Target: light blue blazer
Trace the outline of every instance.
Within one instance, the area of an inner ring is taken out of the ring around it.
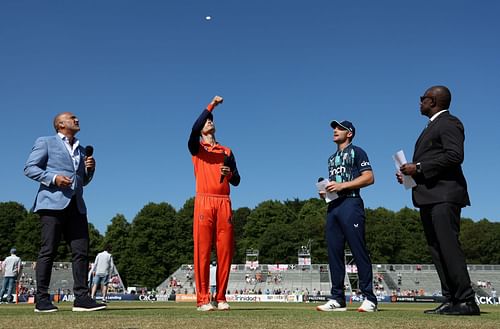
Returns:
[[[84,163],[85,151],[85,147],[79,146],[80,160],[77,170],[74,169],[73,162],[71,157],[62,139],[59,135],[53,136],[41,137],[36,140],[25,166],[24,173],[28,177],[41,183],[32,209],[35,212],[42,209],[51,210],[61,210],[66,208],[69,204],[73,196],[76,196],[77,206],[81,214],[86,214],[86,207],[83,198],[83,186],[87,185],[93,177],[94,171],[86,172]],[[72,187],[61,188],[52,183],[55,175],[62,175],[70,177],[73,182]]]

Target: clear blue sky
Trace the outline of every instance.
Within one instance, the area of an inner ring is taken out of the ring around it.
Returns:
[[[367,150],[377,182],[362,192],[367,208],[385,207],[396,211],[406,206],[412,207],[411,193],[395,182],[392,154],[402,148],[411,159],[414,143],[427,120],[419,113],[419,96],[432,84],[448,85],[453,95],[451,112],[461,118],[466,128],[466,156],[463,168],[469,184],[472,206],[463,210],[463,217],[500,221],[499,179],[495,169],[500,161],[499,151],[500,73],[499,21],[500,2],[463,0],[433,1],[276,1],[268,0],[234,1],[199,0],[175,1],[43,1],[5,0],[0,2],[0,141],[2,150],[0,178],[0,201],[17,201],[30,208],[39,184],[23,176],[24,164],[36,137],[54,134],[51,121],[56,113],[66,111],[74,112],[81,119],[81,131],[78,136],[83,145],[94,144],[97,164],[95,179],[85,190],[90,221],[103,233],[116,213],[124,214],[130,222],[147,202],[168,202],[178,210],[194,193],[194,177],[187,141],[193,121],[215,94],[222,95],[226,100],[215,112],[218,141],[234,150],[242,178],[240,186],[232,189],[233,208],[253,207],[265,200],[307,199],[316,196],[315,183],[319,176],[327,176],[327,158],[335,151],[329,122],[333,119],[350,119],[358,129],[354,143]]]

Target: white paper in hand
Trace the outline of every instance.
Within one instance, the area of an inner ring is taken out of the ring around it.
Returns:
[[[326,191],[326,187],[329,182],[329,180],[327,179],[325,179],[321,181],[316,183],[316,185],[318,192],[324,192],[325,194],[325,201],[328,203],[338,198],[338,197],[337,193],[333,192],[328,192]]]
[[[395,163],[396,168],[399,173],[399,169],[402,165],[407,163],[407,161],[404,153],[401,149],[393,155],[393,159]],[[413,178],[412,177],[407,175],[402,176],[403,180],[403,184],[405,188],[407,190],[416,186],[417,185]]]

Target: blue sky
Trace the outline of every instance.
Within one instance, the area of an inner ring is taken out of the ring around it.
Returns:
[[[384,207],[396,211],[405,206],[412,207],[411,193],[395,182],[392,154],[402,148],[410,159],[415,141],[427,121],[419,112],[419,98],[430,85],[445,84],[451,89],[453,96],[451,112],[461,118],[466,128],[464,172],[468,181],[472,204],[463,211],[463,217],[499,221],[498,175],[488,173],[499,163],[500,49],[498,40],[500,3],[496,1],[289,1],[256,0],[248,1],[187,0],[183,1],[42,1],[0,1],[0,141],[3,152],[0,179],[0,201],[16,201],[31,207],[38,185],[23,175],[24,164],[36,137],[54,134],[51,122],[56,113],[69,110],[81,118],[81,131],[78,136],[83,145],[94,144],[97,164],[95,179],[85,190],[89,219],[102,233],[117,213],[124,214],[130,222],[147,202],[168,202],[178,210],[194,193],[194,177],[187,141],[192,123],[215,94],[223,95],[225,102],[214,112],[218,141],[234,150],[242,180],[240,186],[232,190],[233,207],[253,207],[265,200],[307,199],[316,196],[315,183],[319,176],[327,176],[327,158],[335,151],[329,122],[333,119],[352,121],[358,130],[354,142],[366,150],[373,166],[376,183],[361,192],[368,208]]]

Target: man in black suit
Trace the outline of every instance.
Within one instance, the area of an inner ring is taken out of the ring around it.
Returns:
[[[464,157],[464,128],[460,120],[449,113],[448,109],[451,102],[451,94],[448,88],[444,86],[434,86],[426,90],[425,94],[420,97],[420,112],[430,119],[428,125],[421,134],[416,143],[412,162],[401,166],[400,171],[396,174],[398,182],[402,183],[402,175],[411,175],[418,184],[413,188],[412,197],[414,205],[420,209],[420,215],[427,242],[434,263],[441,282],[442,293],[446,301],[435,309],[424,311],[429,314],[464,315],[480,315],[480,310],[475,301],[475,294],[471,286],[470,279],[459,239],[461,208],[470,205],[466,181],[461,167]]]

